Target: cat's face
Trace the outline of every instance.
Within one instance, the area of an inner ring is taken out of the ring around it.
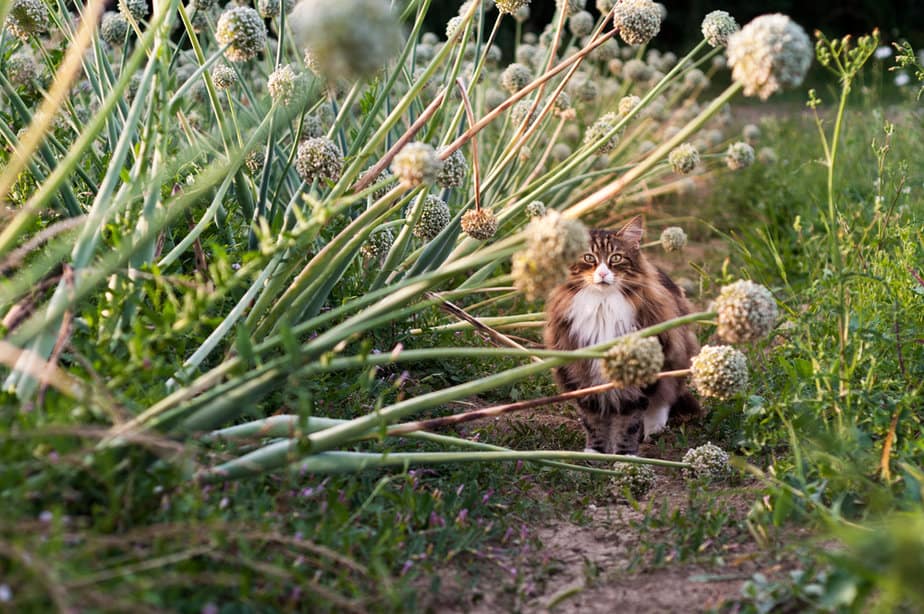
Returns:
[[[603,290],[617,290],[627,288],[638,283],[638,279],[642,276],[640,242],[643,232],[640,217],[635,217],[619,231],[590,230],[590,250],[582,256],[581,260],[571,266],[571,280],[577,282],[583,287],[593,287]]]

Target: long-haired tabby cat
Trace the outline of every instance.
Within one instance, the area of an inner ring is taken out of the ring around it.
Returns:
[[[644,231],[641,218],[636,216],[618,231],[591,230],[590,251],[571,267],[568,280],[552,292],[547,303],[547,322],[544,336],[547,349],[574,350],[612,340],[622,335],[690,312],[690,305],[683,293],[665,273],[647,261],[639,248]],[[670,414],[686,415],[701,413],[701,407],[680,378],[665,378],[648,387],[611,391],[581,398],[577,403],[586,435],[586,450],[615,454],[636,454],[642,439],[663,430]],[[686,369],[699,348],[696,336],[685,325],[659,335],[665,359],[664,370]],[[583,360],[555,369],[554,376],[560,388],[568,391],[606,383],[597,360]]]

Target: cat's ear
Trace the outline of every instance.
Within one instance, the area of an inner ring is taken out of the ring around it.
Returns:
[[[618,231],[617,233],[623,240],[632,245],[637,247],[640,243],[644,232],[643,224],[641,216],[635,216]]]

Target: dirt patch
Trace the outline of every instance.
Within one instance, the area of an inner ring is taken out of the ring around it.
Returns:
[[[746,516],[759,494],[757,484],[741,479],[692,488],[675,470],[658,468],[657,484],[645,499],[632,505],[607,489],[590,504],[575,487],[573,509],[558,503],[559,513],[537,525],[521,527],[520,534],[510,536],[490,548],[462,554],[447,568],[437,572],[439,589],[423,599],[427,610],[437,612],[627,612],[636,613],[709,611],[740,595],[741,585],[758,571],[772,578],[792,568],[779,547],[762,548],[746,529]],[[555,432],[567,427],[580,435],[579,426],[566,408],[552,412],[503,416],[488,425],[492,441],[499,435],[521,432],[520,422],[538,422]],[[658,443],[643,445],[642,456],[678,459],[686,448],[669,431]],[[484,429],[487,425],[475,425],[469,428]]]

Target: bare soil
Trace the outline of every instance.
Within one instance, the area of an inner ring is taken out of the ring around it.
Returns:
[[[742,584],[758,572],[773,578],[795,567],[779,545],[761,547],[747,529],[745,519],[759,493],[756,483],[741,480],[705,485],[693,500],[689,486],[676,470],[659,468],[656,487],[634,506],[613,491],[592,503],[576,502],[574,509],[561,509],[540,524],[528,527],[525,534],[487,550],[460,555],[453,564],[439,572],[439,590],[422,599],[428,611],[485,613],[508,612],[604,612],[648,613],[716,611],[739,595]],[[574,417],[564,407],[551,412],[505,416],[491,421],[491,428],[501,434],[508,429],[520,433],[519,421],[540,422],[557,429],[565,425],[580,430]],[[677,459],[682,453],[669,432],[658,446],[646,444],[641,455]],[[695,536],[699,510],[707,514],[728,514],[716,532],[704,538]],[[685,517],[681,529],[671,528],[675,514]]]

